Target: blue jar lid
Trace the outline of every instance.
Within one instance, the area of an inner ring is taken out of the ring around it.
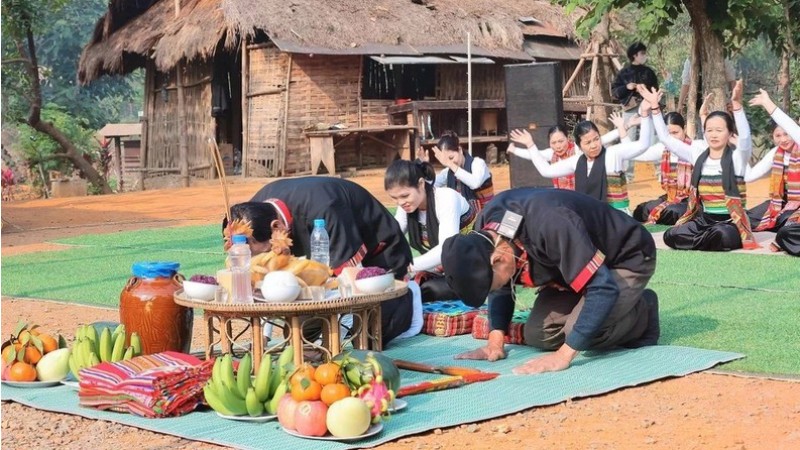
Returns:
[[[235,244],[246,244],[247,242],[247,237],[244,235],[237,235],[239,234],[232,236],[232,243]]]
[[[137,262],[132,265],[132,272],[134,276],[142,278],[172,277],[178,270],[180,266],[179,262],[152,261],[150,262]]]
[[[313,220],[314,227],[323,228],[324,228],[326,224],[325,219],[314,219],[314,222]]]

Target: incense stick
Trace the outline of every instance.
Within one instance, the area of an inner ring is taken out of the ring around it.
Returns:
[[[214,145],[210,149],[212,154],[212,158],[222,187],[225,207],[225,214],[228,224],[231,219],[230,214],[230,207],[228,190],[224,167],[218,146],[215,138],[209,136],[208,141]]]

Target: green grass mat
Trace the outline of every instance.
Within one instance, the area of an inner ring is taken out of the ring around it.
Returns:
[[[659,251],[657,269],[650,286],[660,295],[663,343],[746,353],[750,357],[725,366],[727,370],[800,375],[800,333],[797,326],[800,315],[797,311],[798,293],[800,289],[800,261],[795,257],[720,253]],[[86,236],[64,239],[57,242],[76,246],[67,250],[27,254],[2,258],[2,295],[51,299],[116,307],[133,262],[148,260],[173,260],[181,263],[181,273],[187,276],[199,273],[212,274],[225,263],[221,249],[219,229],[215,224]],[[518,299],[520,309],[532,305],[535,293],[529,289],[520,289]]]
[[[739,354],[682,347],[660,346],[579,356],[568,371],[530,376],[512,375],[511,369],[539,353],[535,349],[512,345],[508,360],[491,363],[459,360],[459,365],[479,367],[484,370],[500,372],[501,376],[492,381],[473,384],[454,389],[407,397],[408,408],[392,416],[380,434],[352,444],[361,447],[369,447],[421,432],[499,417],[534,407],[559,403],[567,399],[592,396],[669,377],[686,375],[743,356]],[[191,413],[182,417],[165,419],[146,419],[126,414],[102,412],[79,407],[76,392],[66,387],[23,389],[3,386],[1,399],[14,401],[41,409],[112,421],[167,434],[239,448],[265,448],[286,450],[303,449],[341,449],[353,447],[343,443],[309,440],[293,437],[281,431],[277,423],[251,424],[225,420],[208,411]],[[468,336],[441,338],[418,336],[391,346],[385,353],[390,357],[440,365],[453,365],[453,354],[476,347],[476,342]],[[402,371],[403,385],[437,377],[433,375]]]

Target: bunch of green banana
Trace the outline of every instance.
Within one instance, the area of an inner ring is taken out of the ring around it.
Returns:
[[[113,331],[105,326],[99,334],[96,328],[91,325],[81,325],[76,332],[76,338],[73,344],[69,361],[70,371],[76,379],[80,379],[79,373],[81,369],[94,366],[102,362],[115,362],[129,359],[142,353],[141,339],[135,331],[130,337],[130,346],[125,347],[126,334],[124,325],[120,324]]]
[[[252,361],[252,356],[249,352],[240,360],[238,370],[234,376],[233,361],[232,357],[229,353],[216,358],[209,381],[204,387],[205,398],[210,407],[221,414],[231,416],[241,416],[248,415],[253,417],[262,416],[265,412],[271,415],[276,413],[279,399],[286,393],[286,384],[281,382],[280,373],[287,374],[294,354],[291,346],[287,346],[280,355],[274,364],[269,353],[265,353],[262,358],[255,377],[251,377]]]

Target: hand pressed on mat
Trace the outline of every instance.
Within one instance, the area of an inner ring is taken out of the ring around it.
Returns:
[[[483,347],[456,355],[453,359],[483,360],[487,360],[491,362],[506,358],[506,354],[504,350],[504,332],[500,330],[493,330],[489,333],[487,345]]]
[[[564,343],[556,352],[550,353],[544,355],[530,360],[524,364],[513,369],[512,372],[518,375],[560,371],[569,368],[571,361],[577,356],[578,352]]]

